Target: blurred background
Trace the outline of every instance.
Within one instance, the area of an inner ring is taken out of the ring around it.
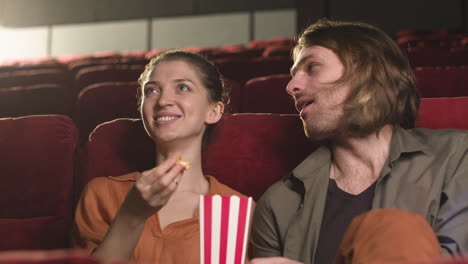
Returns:
[[[251,40],[268,39],[279,37],[291,37],[318,18],[325,17],[350,20],[359,20],[377,25],[393,36],[398,32],[404,30],[427,31],[443,29],[462,32],[466,32],[468,8],[465,0],[395,0],[391,1],[373,0],[240,0],[234,1],[214,0],[30,0],[0,0],[0,62],[9,60],[87,54],[105,51],[136,51],[197,46],[220,46],[230,44],[246,44]]]
[[[0,0],[0,166],[1,170],[0,198],[0,263],[16,263],[1,251],[17,249],[56,249],[69,247],[69,236],[75,203],[86,183],[93,178],[108,175],[121,175],[154,167],[154,147],[145,133],[141,122],[128,118],[139,118],[136,93],[140,88],[137,81],[151,57],[173,48],[199,53],[215,63],[223,76],[230,98],[223,125],[217,126],[220,132],[214,146],[206,151],[204,170],[240,192],[258,198],[268,186],[282,178],[312,151],[304,135],[302,125],[297,115],[292,99],[284,90],[291,78],[290,71],[292,64],[290,53],[295,44],[294,37],[308,25],[323,17],[368,22],[381,28],[392,36],[409,60],[421,98],[417,127],[468,129],[468,9],[467,0],[230,0]],[[44,252],[43,257],[54,258],[53,252]]]

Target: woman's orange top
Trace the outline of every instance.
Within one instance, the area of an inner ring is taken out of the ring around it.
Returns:
[[[77,206],[72,236],[72,243],[74,247],[83,248],[90,253],[101,243],[127,193],[141,173],[136,172],[118,177],[99,177],[90,181],[84,190]],[[146,222],[141,236],[133,253],[132,260],[136,262],[170,264],[199,263],[200,255],[199,219],[198,210],[194,217],[170,224],[161,231],[158,215],[154,214]],[[209,185],[209,195],[242,195],[208,175]]]

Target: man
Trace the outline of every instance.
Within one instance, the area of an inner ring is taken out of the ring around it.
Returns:
[[[393,40],[379,29],[367,24],[322,20],[308,27],[299,38],[293,53],[294,64],[291,70],[292,78],[286,91],[294,97],[307,136],[314,141],[322,141],[321,145],[285,178],[268,189],[257,205],[252,231],[252,242],[255,259],[251,263],[315,263],[319,264],[338,263],[367,263],[374,260],[417,259],[435,258],[443,254],[468,252],[468,131],[414,129],[420,100],[409,63]],[[395,208],[400,210],[375,210],[382,208]]]

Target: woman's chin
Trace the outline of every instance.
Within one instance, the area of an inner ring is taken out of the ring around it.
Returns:
[[[154,141],[156,145],[166,145],[176,143],[179,141],[180,141],[180,139],[176,137],[153,137],[153,141]]]

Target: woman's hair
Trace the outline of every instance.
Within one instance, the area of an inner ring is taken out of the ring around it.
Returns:
[[[304,48],[315,46],[320,46],[330,49],[338,56],[344,67],[343,75],[330,85],[351,85],[351,91],[344,103],[344,115],[341,121],[348,132],[355,136],[365,135],[379,130],[382,126],[389,124],[409,128],[414,127],[418,112],[420,97],[415,85],[415,79],[408,61],[394,41],[383,31],[369,24],[357,22],[330,21],[325,18],[308,27],[299,37],[293,52],[293,60],[297,59],[299,52]]]
[[[162,62],[178,61],[182,61],[194,67],[199,74],[197,75],[202,83],[207,90],[208,94],[208,98],[210,102],[223,102],[226,107],[229,103],[229,96],[228,91],[224,84],[224,80],[216,66],[214,64],[198,54],[177,50],[162,53],[152,58],[146,66],[144,71],[140,76],[138,80],[140,86],[137,92],[138,106],[141,112],[141,105],[144,99],[144,85],[149,79],[152,72],[157,65]],[[208,143],[212,128],[212,125],[208,125],[206,129],[203,138],[203,147]]]

